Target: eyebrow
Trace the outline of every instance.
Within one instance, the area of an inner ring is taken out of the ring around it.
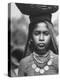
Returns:
[[[33,32],[41,32],[39,33],[44,32],[42,33],[46,32],[50,32],[48,31],[41,31],[37,30]]]

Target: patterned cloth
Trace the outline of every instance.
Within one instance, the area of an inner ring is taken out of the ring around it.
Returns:
[[[34,72],[36,71],[32,68],[33,60],[32,54],[30,54],[30,55],[26,57],[20,61],[20,64],[18,72],[18,76],[29,76],[42,75],[38,72]],[[58,55],[54,54],[51,50],[50,53],[53,57],[53,61],[51,66],[49,66],[49,70],[44,73],[43,75],[47,75],[58,74]]]

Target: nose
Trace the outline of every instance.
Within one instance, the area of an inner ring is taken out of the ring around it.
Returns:
[[[44,41],[44,35],[41,33],[39,37],[39,41]]]

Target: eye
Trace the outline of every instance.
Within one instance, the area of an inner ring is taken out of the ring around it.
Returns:
[[[42,33],[47,36],[50,34],[48,33],[50,32],[46,31]]]
[[[40,31],[36,31],[32,34],[37,35],[41,34],[40,33]]]

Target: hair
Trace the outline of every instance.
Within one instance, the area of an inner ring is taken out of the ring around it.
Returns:
[[[42,22],[46,23],[49,30],[50,31],[51,39],[49,48],[56,54],[58,54],[58,47],[57,47],[55,34],[53,24],[51,22],[44,20],[40,20],[42,21],[37,21],[33,23],[30,23],[29,26],[29,30],[27,42],[25,49],[24,57],[27,56],[33,52],[33,45],[34,47],[32,40],[31,42],[32,37],[32,33],[34,29],[35,29],[37,24]]]

